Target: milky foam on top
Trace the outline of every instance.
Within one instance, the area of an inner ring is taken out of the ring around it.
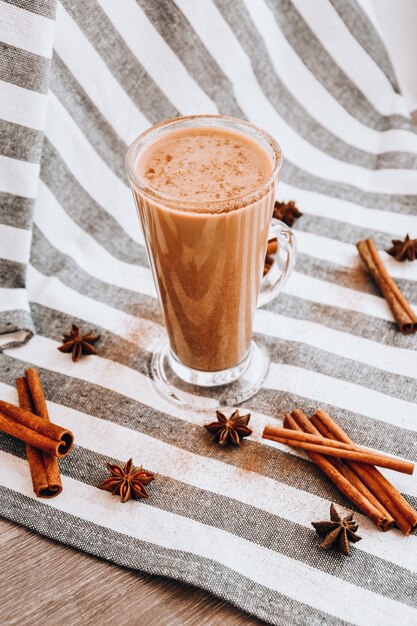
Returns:
[[[139,177],[147,187],[173,199],[187,201],[208,202],[225,201],[258,191],[272,174],[273,166],[270,156],[260,144],[239,132],[223,128],[202,127],[175,130],[160,138],[147,147],[139,160],[137,171]]]

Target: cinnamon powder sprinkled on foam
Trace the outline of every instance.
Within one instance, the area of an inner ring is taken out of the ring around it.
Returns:
[[[272,172],[273,164],[265,149],[256,142],[238,132],[226,129],[208,128],[179,129],[156,141],[147,148],[140,161],[138,174],[145,184],[153,190],[176,199],[205,202],[226,200],[255,192],[267,181]]]

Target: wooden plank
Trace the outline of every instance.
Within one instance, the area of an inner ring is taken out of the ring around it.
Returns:
[[[140,624],[152,626],[252,626],[264,623],[201,590],[169,579],[140,573],[129,570],[55,542],[9,521],[0,519],[0,587],[1,609],[0,623],[5,626],[27,626],[37,624],[48,626],[67,624],[83,626],[94,623],[103,626],[110,623],[114,626]]]

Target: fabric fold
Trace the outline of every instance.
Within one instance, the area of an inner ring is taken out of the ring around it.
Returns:
[[[26,272],[31,250],[33,210],[37,192],[46,119],[47,97],[54,33],[56,0],[29,1],[25,0],[0,0],[0,351],[23,344],[33,336],[35,330],[26,289]]]

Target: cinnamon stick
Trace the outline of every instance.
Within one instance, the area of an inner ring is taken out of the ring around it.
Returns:
[[[266,255],[267,256],[275,255],[277,253],[278,247],[278,242],[276,238],[275,238],[268,240]]]
[[[417,512],[389,481],[374,467],[355,462],[349,461],[348,463],[352,470],[357,474],[389,512],[395,520],[396,524],[405,535],[409,535],[417,526]],[[333,438],[346,443],[352,443],[352,441],[342,428],[321,408],[311,417],[311,422],[316,426],[319,431],[327,437]]]
[[[386,530],[396,525],[393,517],[381,501],[376,498],[368,486],[357,473],[355,473],[351,467],[352,462],[347,461],[343,462],[342,460],[334,458],[328,459],[339,471],[343,475],[352,483],[356,488],[375,508],[379,510],[388,521]],[[320,434],[321,432],[302,412],[297,410],[292,413],[298,414],[298,418],[301,423],[303,428],[308,432],[314,434]],[[330,438],[328,434],[326,436]]]
[[[272,257],[267,256],[265,259],[264,267],[263,272],[264,277],[268,272],[272,266],[274,261]]]
[[[335,459],[338,463],[336,464],[320,454],[309,451],[308,455],[340,490],[352,502],[380,529],[386,531],[393,525],[393,519],[388,516],[359,490],[342,472],[339,468],[344,465],[340,459]],[[310,432],[312,434],[319,434],[318,432],[302,411],[297,410],[285,416],[284,425],[288,428],[298,431]]]
[[[267,273],[273,264],[274,262],[274,257],[278,250],[278,242],[276,238],[268,240],[264,265],[263,276]]]
[[[34,491],[38,497],[51,498],[60,494],[62,490],[62,486],[59,467],[57,458],[46,453],[41,450],[26,443],[26,454],[31,474],[33,487]],[[36,411],[32,398],[33,398],[26,378],[22,377],[17,379],[16,385],[20,407],[33,413]],[[46,409],[46,414],[40,415],[46,419],[50,419]],[[40,396],[38,388],[35,393]],[[40,390],[43,396],[43,391],[41,386]],[[29,376],[33,377],[33,373]],[[40,380],[38,375],[39,383],[40,385]]]
[[[267,439],[270,437],[291,439],[324,445],[331,445],[332,447],[347,450],[356,450],[357,448],[355,445],[349,444],[331,439],[327,439],[320,435],[315,435],[302,431],[295,431],[289,428],[283,428],[272,425],[266,425],[263,430],[262,437]]]
[[[70,431],[50,422],[43,418],[29,411],[13,405],[7,402],[0,400],[0,430],[48,453],[54,456],[61,457],[66,456],[71,449],[73,444],[73,435]]]
[[[374,242],[372,238],[361,241],[357,243],[357,248],[360,255],[368,270],[380,289],[396,321],[400,331],[407,334],[413,333],[417,331],[417,316],[396,284],[389,274],[379,255]]]
[[[402,532],[407,535],[411,532],[412,526],[405,516],[401,513],[399,509],[394,503],[387,493],[382,490],[381,480],[387,480],[376,468],[351,461],[347,461],[346,465],[350,467],[351,471],[361,478],[362,481],[366,484],[373,494],[377,494],[378,501],[382,503],[392,516],[395,524],[399,527]],[[329,437],[335,436],[317,417],[316,413],[311,419],[319,431]],[[335,427],[339,428],[337,423]]]
[[[289,429],[270,426],[266,426],[263,432],[262,438],[271,440],[297,448],[308,450],[329,456],[358,461],[368,464],[387,468],[407,474],[412,474],[415,466],[412,462],[392,457],[350,444],[344,444],[333,439],[306,433],[296,433]]]
[[[387,530],[395,525],[395,521],[385,507],[377,500],[373,494],[353,470],[349,467],[348,463],[336,458],[331,458],[330,461],[347,480],[384,516],[387,520],[386,528],[382,530]]]

